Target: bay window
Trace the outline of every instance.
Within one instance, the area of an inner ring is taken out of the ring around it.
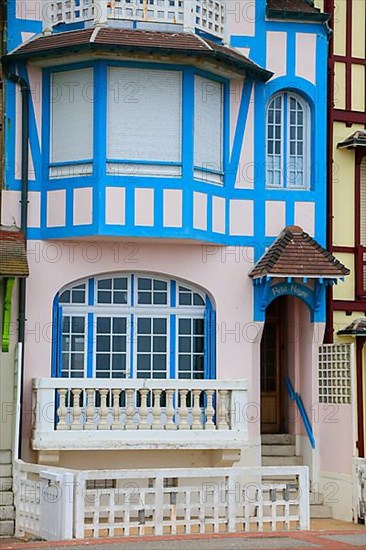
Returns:
[[[209,298],[201,291],[175,280],[146,274],[118,274],[114,275],[92,278],[65,288],[56,296],[54,311],[54,356],[53,375],[67,378],[91,377],[100,378],[144,378],[165,379],[170,378],[193,379],[211,378],[214,374],[215,340],[215,315]]]
[[[49,73],[50,105],[45,107],[44,112],[49,108],[50,118],[46,117],[44,124],[47,135],[49,130],[49,179],[78,177],[103,174],[117,176],[182,177],[184,164],[186,173],[193,173],[195,179],[205,182],[223,184],[224,108],[224,83],[213,77],[203,76],[190,67],[177,68],[129,65],[100,61],[93,66],[75,69],[62,69]]]

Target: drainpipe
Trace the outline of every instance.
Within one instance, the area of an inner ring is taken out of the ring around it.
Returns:
[[[19,75],[10,71],[5,61],[3,64],[3,73],[6,78],[20,87],[22,103],[21,111],[22,115],[21,138],[21,231],[23,232],[25,240],[25,247],[27,247],[28,200],[28,168],[29,162],[28,147],[29,125],[29,102],[30,90],[27,82]],[[21,357],[18,366],[20,373],[19,379],[20,383],[20,388],[18,388],[20,400],[17,404],[21,411],[23,396],[24,360],[25,327],[26,317],[26,278],[19,278],[18,324],[18,343],[21,350]],[[17,449],[16,458],[20,458],[21,454],[21,438],[22,416],[21,412],[18,417],[18,425],[16,429],[18,437],[15,443],[15,448]]]

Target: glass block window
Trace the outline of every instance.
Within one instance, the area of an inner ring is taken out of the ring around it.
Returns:
[[[268,188],[310,189],[310,107],[300,96],[287,92],[282,92],[272,97],[267,108],[266,133],[266,184]]]
[[[345,404],[351,404],[351,384],[352,362],[352,344],[328,344],[319,347],[318,366],[319,403]]]

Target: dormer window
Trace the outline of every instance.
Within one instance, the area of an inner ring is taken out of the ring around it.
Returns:
[[[266,187],[271,188],[310,189],[310,110],[308,105],[299,95],[288,92],[282,92],[272,97],[267,108],[266,128],[267,132],[266,157]]]

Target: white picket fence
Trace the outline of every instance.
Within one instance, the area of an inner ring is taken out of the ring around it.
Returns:
[[[308,468],[306,466],[241,468],[111,470],[80,471],[26,464],[16,460],[14,471],[16,518],[16,532],[18,536],[28,533],[50,540],[54,539],[89,538],[124,536],[224,533],[236,533],[253,531],[309,529],[310,521]],[[290,483],[286,482],[288,478],[296,480]]]
[[[366,523],[366,458],[354,458],[353,461],[353,515],[355,523],[362,520]]]

